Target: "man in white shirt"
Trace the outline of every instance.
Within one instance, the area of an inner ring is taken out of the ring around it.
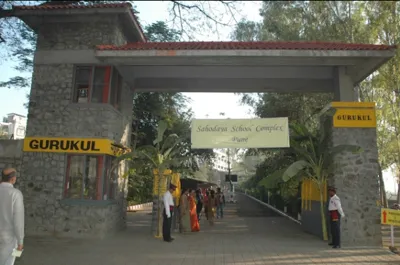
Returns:
[[[178,187],[174,186],[176,185],[170,184],[169,189],[163,196],[163,202],[164,206],[163,215],[163,237],[164,241],[168,242],[172,242],[174,240],[171,236],[172,212],[173,214],[174,208],[174,202],[172,194],[176,189]]]
[[[24,211],[23,196],[21,192],[13,187],[16,182],[16,170],[12,168],[6,168],[1,172],[0,195],[0,265],[13,265],[15,261],[15,257],[12,254],[14,247],[18,250],[22,251],[23,247],[24,233]]]
[[[331,229],[332,242],[333,248],[340,248],[340,219],[345,217],[345,215],[342,208],[340,199],[336,194],[336,189],[333,187],[329,187],[328,190],[330,198],[328,209],[329,210]]]

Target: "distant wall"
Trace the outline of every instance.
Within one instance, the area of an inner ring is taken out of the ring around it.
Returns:
[[[322,239],[323,239],[321,220],[320,206],[320,202],[318,201],[311,201],[310,203],[311,209],[302,209],[301,216],[301,220],[302,226],[304,230],[305,231]],[[326,215],[327,217],[328,219],[328,215]]]
[[[2,170],[7,167],[12,167],[16,169],[17,171],[17,176],[19,176],[22,158],[22,154],[23,140],[0,140],[0,170]]]

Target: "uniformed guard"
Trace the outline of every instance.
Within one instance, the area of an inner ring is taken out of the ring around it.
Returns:
[[[339,248],[341,247],[340,240],[340,219],[345,217],[345,215],[342,209],[340,198],[336,195],[336,188],[332,187],[327,188],[329,193],[330,199],[328,209],[329,209],[330,221],[331,228],[332,244],[333,248]]]
[[[172,193],[176,190],[176,186],[170,183],[169,190],[167,190],[163,196],[163,202],[164,206],[163,215],[163,237],[164,241],[168,242],[172,242],[174,240],[171,236],[172,215],[174,211],[174,203]]]

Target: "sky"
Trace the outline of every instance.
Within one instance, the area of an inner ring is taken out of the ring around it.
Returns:
[[[229,93],[184,93],[192,99],[190,107],[194,110],[195,118],[221,118],[220,113],[225,113],[225,118],[248,118],[252,116],[248,107],[242,106],[238,103],[239,96]],[[135,1],[136,8],[139,13],[139,16],[142,26],[158,21],[164,21],[172,26],[176,25],[171,21],[171,17],[169,10],[172,4],[170,1]],[[27,115],[27,110],[22,106],[26,101],[26,95],[31,89],[22,89],[16,90],[14,89],[0,88],[0,119],[10,113],[17,113],[23,115]],[[262,2],[254,1],[241,2],[241,13],[235,17],[237,21],[243,18],[255,21],[260,21],[261,17],[259,11]],[[206,32],[196,37],[198,41],[229,41],[229,35],[232,31],[233,27],[220,27],[218,33]],[[0,82],[8,80],[11,77],[18,75],[19,73],[13,69],[14,64],[12,60],[0,63]],[[218,2],[212,2],[213,6],[208,10],[219,10],[214,13],[219,19],[230,18],[224,11]],[[231,21],[221,20],[227,23]],[[189,1],[184,4],[189,4]]]

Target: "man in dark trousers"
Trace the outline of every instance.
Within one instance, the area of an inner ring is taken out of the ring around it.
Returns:
[[[223,212],[225,205],[225,198],[223,192],[222,193],[221,188],[217,188],[217,219],[222,218],[223,218]]]
[[[331,230],[332,240],[332,244],[333,248],[339,248],[341,247],[340,242],[340,219],[345,217],[345,215],[342,209],[340,198],[336,195],[336,189],[333,187],[329,187],[328,190],[330,198],[328,207],[330,220]]]
[[[174,202],[172,194],[176,189],[178,187],[174,186],[176,185],[170,184],[169,189],[164,193],[163,198],[164,209],[163,212],[163,237],[164,241],[168,242],[172,242],[174,240],[171,236],[172,215],[174,211]]]

